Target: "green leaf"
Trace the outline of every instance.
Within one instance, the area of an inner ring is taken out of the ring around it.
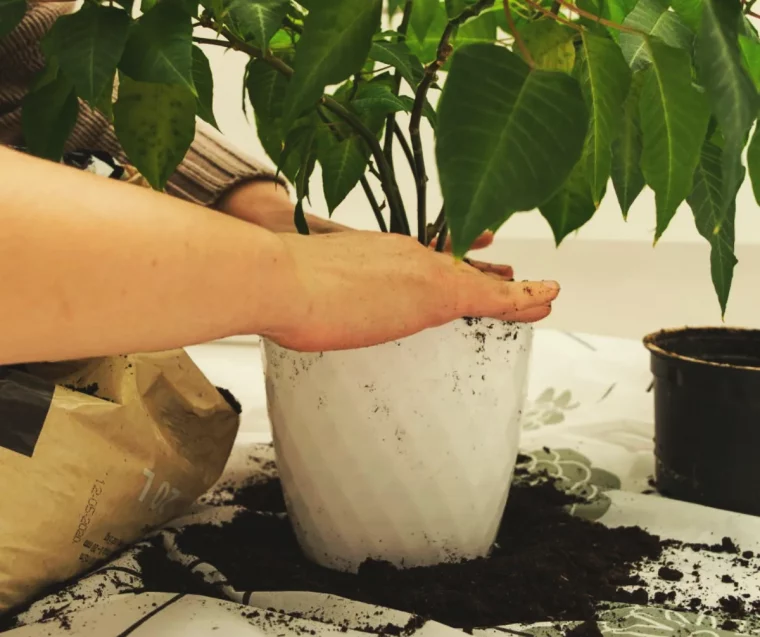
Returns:
[[[419,41],[425,40],[439,10],[440,6],[439,0],[414,0],[410,23],[411,28]]]
[[[363,0],[360,7],[354,0],[314,0],[312,8],[305,21],[303,34],[297,44],[294,65],[294,74],[289,84],[285,102],[283,118],[287,130],[299,115],[318,101],[327,85],[335,84],[360,71],[369,52],[372,42],[372,37],[380,23],[382,0]]]
[[[40,157],[56,161],[60,160],[65,144],[77,121],[79,106],[73,85],[62,73],[57,73],[56,77],[28,93],[22,103],[22,124],[24,139],[29,152]]]
[[[403,9],[406,3],[406,0],[388,0],[388,16],[392,17],[401,10]]]
[[[455,49],[468,43],[485,42],[494,42],[497,37],[497,31],[498,25],[495,13],[485,12],[478,16],[469,20],[459,27],[453,38],[453,44]],[[441,34],[438,33],[439,39]]]
[[[617,44],[609,38],[584,31],[582,39],[581,80],[584,96],[591,115],[591,120],[586,144],[585,161],[585,177],[590,185],[593,201],[598,205],[605,190],[610,177],[612,158],[612,145],[620,131],[623,114],[623,107],[631,82],[631,73]]]
[[[448,18],[451,20],[457,17],[463,13],[465,9],[474,4],[478,0],[445,0],[445,6]]]
[[[702,11],[702,6],[703,0],[671,0],[671,5],[673,9],[689,27],[692,31],[697,32],[700,26]]]
[[[756,128],[748,149],[747,155],[748,169],[755,197],[760,206],[760,125]]]
[[[294,216],[294,223],[299,234],[304,235],[310,235],[310,230],[305,215],[303,205],[303,199],[298,199],[295,207]]]
[[[184,86],[132,81],[129,77],[122,76],[120,80],[118,100],[114,105],[114,125],[118,140],[132,163],[156,190],[161,190],[183,159],[194,138],[195,128],[195,96]]]
[[[550,18],[543,18],[529,23],[522,29],[521,34],[525,44],[538,68],[546,70],[558,70],[570,73],[575,65],[576,55],[574,41],[578,32]]]
[[[638,0],[580,0],[576,3],[579,8],[586,10],[594,15],[616,23],[620,25],[636,6]],[[615,30],[610,30],[612,35]]]
[[[371,82],[365,86],[364,90],[359,93],[351,103],[356,111],[366,113],[378,113],[383,117],[396,112],[401,111],[408,110],[407,103],[394,94],[390,86],[385,83],[375,82]]]
[[[724,202],[729,205],[731,193],[736,191],[744,178],[745,171],[742,165],[742,153],[759,108],[757,89],[742,63],[742,55],[738,42],[738,30],[742,14],[740,0],[703,0],[703,9],[701,27],[695,42],[695,57],[699,80],[704,87],[714,115],[725,139],[722,155],[723,165],[722,179],[724,188]]]
[[[436,9],[433,16],[432,21],[425,33],[425,37],[419,37],[419,34],[412,28],[406,41],[410,49],[415,56],[425,64],[429,63],[437,57],[437,52],[442,34],[448,23],[448,18],[444,6],[441,4],[436,3]]]
[[[637,5],[624,21],[624,25],[657,37],[670,46],[690,51],[693,43],[694,35],[687,25],[676,13],[669,11],[667,0],[639,0]],[[627,63],[635,70],[645,68],[650,62],[645,38],[635,33],[620,33],[620,45]]]
[[[192,54],[193,58],[193,82],[197,91],[196,108],[198,116],[211,125],[218,129],[218,127],[213,110],[213,77],[208,59],[202,50],[198,46],[193,46]]]
[[[656,193],[657,223],[655,241],[660,237],[669,224],[677,209],[691,191],[694,172],[700,157],[701,144],[705,137],[710,116],[705,97],[693,87],[691,80],[691,60],[687,52],[667,46],[653,39],[648,44],[652,67],[647,73],[640,101],[641,126],[643,135],[643,148],[641,166],[647,183]]]
[[[693,188],[687,200],[693,212],[696,226],[699,232],[711,245],[711,270],[713,283],[720,303],[722,314],[725,314],[732,281],[733,273],[737,260],[734,254],[736,201],[736,190],[727,202],[724,196],[725,189],[722,172],[723,161],[721,148],[707,140],[703,146],[698,164],[694,176]]]
[[[120,6],[131,16],[132,14],[134,2],[133,0],[115,0],[115,3]]]
[[[760,91],[760,41],[750,37],[740,34],[738,39],[742,52],[743,62],[745,67],[751,76],[757,90]]]
[[[298,143],[301,161],[295,179],[297,202],[295,209],[294,219],[297,230],[300,234],[309,235],[309,230],[305,217],[303,207],[303,200],[309,198],[309,187],[310,179],[315,167],[316,162],[317,130],[316,126],[307,126]]]
[[[553,232],[557,247],[567,235],[577,230],[592,218],[597,208],[591,193],[591,186],[585,172],[583,162],[579,162],[564,185],[551,199],[540,206],[540,212],[549,224]]]
[[[550,199],[564,183],[580,158],[588,123],[588,114],[578,81],[563,73],[532,69],[516,55],[504,48],[482,44],[465,46],[454,54],[451,70],[444,87],[438,110],[438,135],[436,154],[448,221],[456,254],[462,256],[482,231],[504,222],[513,212],[530,210]]]
[[[47,57],[55,57],[64,73],[72,80],[79,97],[92,103],[112,84],[118,63],[124,51],[131,20],[124,10],[86,3],[80,11],[58,18],[42,45]]]
[[[26,0],[0,0],[0,40],[12,32],[21,21],[26,13],[27,5]]]
[[[437,114],[430,102],[426,100],[425,106],[423,108],[423,116],[427,119],[434,131],[437,130]],[[414,98],[407,96],[400,96],[400,100],[405,104],[405,111],[412,112],[414,105]]]
[[[645,180],[640,166],[642,151],[642,142],[639,110],[641,93],[646,76],[646,72],[640,71],[633,75],[629,92],[623,107],[623,117],[620,128],[620,134],[613,144],[612,149],[612,156],[611,177],[624,218],[627,218],[630,208],[645,186]]]
[[[132,79],[141,82],[150,82],[182,86],[195,95],[196,91],[193,83],[192,36],[191,17],[173,2],[162,1],[141,17],[131,29],[120,67],[122,71]]]
[[[318,159],[322,167],[322,175],[324,195],[330,215],[335,210],[356,185],[364,174],[368,162],[368,158],[363,141],[355,136],[339,141],[335,139],[331,132],[327,131],[320,136],[318,147]]]
[[[104,88],[100,95],[93,102],[92,106],[101,112],[111,124],[113,121],[113,106],[114,92],[115,74]]]
[[[404,80],[415,90],[424,76],[424,69],[422,64],[418,58],[413,54],[405,43],[401,42],[387,42],[381,41],[372,43],[370,51],[370,58],[380,63],[390,65],[397,69]]]
[[[251,40],[265,51],[269,46],[270,41],[281,26],[290,6],[289,0],[230,0],[225,3],[225,14],[224,22],[231,30],[247,41]]]
[[[294,180],[300,164],[298,157],[284,163],[280,162],[283,151],[285,134],[282,129],[281,115],[287,88],[287,78],[264,62],[260,60],[251,60],[247,66],[246,89],[255,113],[257,135],[262,145],[267,154],[289,180]]]

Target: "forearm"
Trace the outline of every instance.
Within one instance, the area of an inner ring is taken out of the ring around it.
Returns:
[[[291,274],[287,254],[277,236],[253,225],[148,190],[111,181],[0,149],[0,165],[4,174],[0,186],[0,293],[3,311],[0,315],[0,364],[36,360],[50,360],[168,349],[244,332],[263,333],[277,320],[278,304],[286,306]]]

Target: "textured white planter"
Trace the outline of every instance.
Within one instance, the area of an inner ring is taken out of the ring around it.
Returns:
[[[296,353],[264,340],[264,359],[269,413],[272,424],[278,466],[291,519],[300,544],[310,559],[327,567],[354,572],[368,558],[386,560],[398,566],[409,567],[485,556],[491,548],[504,509],[518,451],[520,415],[524,402],[532,333],[531,326],[487,320],[461,320],[402,340],[366,349],[314,354]]]

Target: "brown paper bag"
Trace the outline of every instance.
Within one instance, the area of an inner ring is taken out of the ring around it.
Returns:
[[[42,364],[0,368],[0,593],[0,613],[27,600],[47,586],[79,574],[148,531],[178,515],[217,480],[228,458],[238,427],[238,415],[182,350],[165,353],[114,357],[59,364]]]

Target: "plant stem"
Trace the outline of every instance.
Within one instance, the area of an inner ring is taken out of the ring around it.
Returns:
[[[436,59],[426,67],[424,75],[416,92],[414,104],[411,115],[409,128],[415,167],[415,178],[417,189],[417,206],[418,240],[426,246],[427,232],[427,216],[426,211],[427,195],[426,190],[428,181],[420,132],[420,126],[423,110],[427,101],[427,94],[429,89],[435,81],[438,72],[452,54],[453,50],[450,40],[456,28],[469,19],[477,16],[485,9],[493,5],[494,0],[480,0],[473,5],[464,10],[460,15],[448,22],[443,33],[438,46]]]
[[[392,112],[386,119],[386,124],[384,146],[384,153],[387,161],[393,169],[393,142],[394,134],[397,129],[396,122],[396,116]],[[407,0],[404,9],[402,20],[398,30],[400,36],[399,41],[404,42],[409,27],[413,5],[413,0]],[[395,71],[392,90],[395,95],[399,95],[402,79],[401,72]],[[392,218],[391,226],[394,231],[398,231],[397,225]]]
[[[361,121],[358,117],[332,98],[328,96],[323,96],[323,103],[325,107],[351,126],[367,143],[376,162],[382,185],[387,198],[391,213],[399,225],[399,232],[411,235],[406,214],[392,167],[388,163],[377,138]]]
[[[413,154],[410,146],[403,133],[397,126],[394,130],[394,133],[405,155],[410,166],[412,172],[415,177],[416,175],[416,168]]]
[[[642,31],[610,21],[579,8],[567,0],[557,0],[561,5],[570,11],[588,19],[610,28],[618,30],[622,32],[631,33],[639,35],[646,35]]]
[[[402,233],[411,235],[403,203],[393,171],[387,162],[377,138],[364,124],[359,118],[331,97],[324,95],[320,101],[326,108],[348,124],[363,138],[368,145],[377,165],[383,189],[387,198],[392,216],[396,218]],[[246,53],[252,57],[260,59],[287,77],[292,77],[294,70],[282,60],[274,56],[267,54],[260,49],[239,39],[224,26],[218,31],[230,42],[232,48]],[[208,26],[215,27],[212,21],[208,20]]]
[[[437,242],[435,248],[435,252],[442,252],[444,251],[448,236],[448,225],[444,222],[439,233],[438,232]]]
[[[532,69],[535,67],[535,63],[530,52],[516,27],[510,6],[510,0],[504,0],[504,10],[508,26],[514,38],[515,42],[520,50],[524,59]]]
[[[427,245],[430,245],[435,238],[439,235],[445,223],[445,205],[442,205],[441,209],[436,219],[432,224],[428,224],[427,231]]]
[[[549,10],[543,7],[534,0],[525,0],[525,2],[535,10],[552,19],[578,31],[582,31],[581,27],[575,23],[553,12],[553,10]]]
[[[360,183],[366,195],[375,216],[381,232],[388,232],[387,226],[382,214],[382,209],[378,203],[366,177],[367,176],[361,176]]]
[[[365,175],[360,178],[360,183],[363,189],[377,221],[379,227],[382,232],[389,232],[382,214],[382,208],[378,203],[374,194]],[[329,119],[322,111],[319,106],[316,110],[318,116],[329,129],[333,135],[339,142],[345,139],[338,129],[337,130]]]

